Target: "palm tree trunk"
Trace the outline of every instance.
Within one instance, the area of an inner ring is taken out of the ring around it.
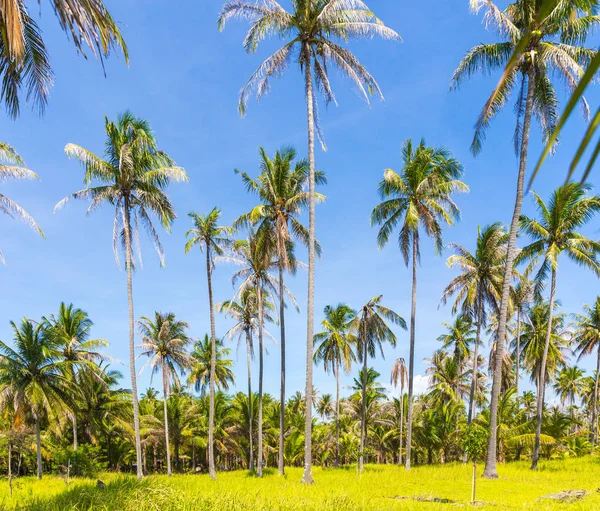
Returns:
[[[166,453],[167,465],[167,475],[171,477],[172,471],[171,466],[169,434],[167,398],[168,398],[168,378],[167,373],[166,364],[163,360],[162,374],[163,380],[163,400],[164,418],[165,440]]]
[[[516,398],[517,412],[519,409],[519,395],[520,361],[521,351],[520,347],[521,325],[521,309],[519,306],[517,313],[517,325],[516,338],[515,369],[515,388]]]
[[[336,430],[336,440],[335,463],[335,468],[339,468],[339,442],[340,426],[339,422],[340,410],[340,376],[339,372],[340,366],[339,360],[336,360],[335,363],[336,390],[336,422],[335,426]]]
[[[416,309],[417,289],[417,268],[418,246],[417,232],[413,233],[412,268],[412,292],[411,307],[410,330],[409,372],[408,383],[408,399],[407,430],[406,453],[405,466],[406,470],[410,470],[411,466],[412,430],[413,406],[413,380],[414,370],[415,338]]]
[[[73,450],[76,451],[78,447],[77,426],[77,424],[76,415],[74,411],[72,419],[73,443]]]
[[[208,452],[209,474],[210,478],[214,480],[216,476],[214,450],[214,426],[215,404],[215,378],[216,356],[216,341],[215,326],[214,311],[212,287],[212,264],[210,247],[210,243],[206,243],[206,258],[207,280],[209,300],[210,314],[211,342],[211,360],[209,384],[209,420],[208,443]]]
[[[12,445],[10,441],[8,443],[8,457],[7,462],[8,476],[9,484],[12,478]]]
[[[284,475],[284,445],[285,439],[284,435],[285,431],[285,371],[286,367],[285,354],[285,323],[284,319],[285,315],[284,284],[284,274],[281,254],[285,247],[280,247],[279,256],[279,284],[280,306],[280,324],[281,346],[281,372],[280,395],[280,421],[279,444],[278,471],[279,475]]]
[[[538,462],[540,454],[540,441],[543,413],[543,409],[545,393],[545,378],[547,358],[552,334],[553,311],[555,300],[556,276],[556,269],[554,266],[552,270],[548,322],[545,341],[540,370],[540,376],[537,391],[536,427],[534,446],[531,469],[533,470],[537,469]]]
[[[519,220],[522,206],[525,176],[527,164],[527,158],[534,94],[534,68],[530,65],[527,72],[528,76],[527,93],[523,124],[515,204],[510,227],[500,307],[495,367],[494,366],[492,389],[490,401],[490,435],[489,433],[485,468],[483,476],[487,478],[498,478],[496,465],[497,451],[498,403],[502,380],[502,361],[504,353],[504,345],[506,334],[506,328],[515,254],[515,246]]]
[[[37,476],[38,480],[42,480],[42,462],[40,428],[39,420],[36,415],[35,422],[36,445],[37,453]]]
[[[307,107],[308,137],[309,179],[309,231],[308,254],[308,281],[307,314],[307,342],[305,398],[306,402],[305,411],[305,442],[303,483],[313,484],[312,471],[312,436],[313,378],[313,346],[314,324],[314,299],[315,277],[315,169],[314,146],[314,122],[312,70],[309,44],[305,42],[302,49],[304,53],[305,77],[305,88]]]
[[[248,399],[249,421],[248,428],[249,426],[249,457],[248,466],[250,471],[254,471],[254,460],[253,437],[253,404],[251,384],[251,333],[247,328],[246,331],[247,363],[248,385]]]
[[[600,373],[600,344],[597,349],[597,362],[595,379],[594,388],[593,407],[592,412],[591,429],[592,433],[592,447],[595,447],[597,442],[597,427],[598,405],[597,401],[598,391],[598,381]]]
[[[257,286],[258,309],[259,323],[259,382],[258,427],[258,441],[257,464],[257,475],[262,478],[263,472],[263,370],[264,372],[263,359],[263,305],[262,284],[260,281]]]
[[[134,425],[134,429],[136,453],[136,468],[138,481],[143,478],[142,462],[142,454],[139,413],[139,408],[135,362],[135,351],[134,312],[132,282],[132,267],[133,259],[132,254],[131,239],[130,208],[129,199],[125,196],[123,208],[126,257],[127,288],[128,296],[129,332],[129,366],[131,378],[131,385]]]
[[[469,400],[468,421],[468,425],[471,425],[475,410],[475,394],[477,386],[478,372],[478,348],[481,341],[481,330],[483,318],[483,287],[481,287],[479,291],[477,310],[477,324],[475,345],[473,354],[472,373],[472,380]],[[497,349],[497,343],[496,344],[496,351]]]
[[[363,331],[363,371],[361,413],[361,431],[360,444],[359,467],[359,472],[363,472],[364,454],[364,450],[366,439],[366,397],[367,375],[367,344],[366,333]],[[364,324],[363,330],[366,328],[366,321]]]
[[[402,466],[403,455],[402,451],[403,437],[403,413],[404,409],[403,396],[404,387],[401,384],[400,407],[400,424],[399,433],[400,431],[399,440],[399,453],[398,464]]]

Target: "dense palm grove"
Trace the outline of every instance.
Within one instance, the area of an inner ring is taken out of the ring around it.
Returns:
[[[0,341],[0,462],[9,477],[50,471],[89,476],[102,469],[137,473],[205,471],[214,479],[219,470],[249,469],[262,476],[266,467],[304,466],[303,482],[312,483],[311,467],[370,463],[423,464],[475,459],[471,438],[487,436],[486,476],[496,477],[496,462],[530,458],[533,469],[541,458],[586,455],[597,445],[600,359],[600,298],[578,311],[564,311],[556,291],[561,259],[569,259],[595,279],[600,276],[600,243],[586,234],[600,212],[600,198],[590,184],[568,181],[546,198],[532,193],[533,216],[521,214],[532,120],[537,120],[546,141],[557,129],[558,103],[553,79],[560,76],[571,91],[598,53],[584,46],[587,34],[599,23],[597,0],[558,0],[547,10],[543,1],[517,0],[502,11],[489,1],[471,0],[473,11],[485,10],[486,27],[495,28],[503,41],[472,48],[451,78],[455,88],[477,72],[502,71],[516,51],[516,65],[507,68],[477,121],[472,151],[481,152],[487,126],[516,90],[515,150],[519,163],[514,211],[508,228],[501,222],[479,226],[470,247],[445,242],[460,217],[460,194],[469,192],[461,164],[447,149],[408,139],[403,143],[400,168],[385,170],[381,181],[371,183],[382,199],[370,212],[379,248],[396,239],[412,278],[411,311],[391,311],[382,296],[366,297],[364,304],[329,304],[320,315],[314,313],[315,261],[322,254],[315,227],[315,205],[325,199],[326,173],[315,168],[315,133],[323,145],[317,112],[317,93],[335,103],[327,71],[332,64],[350,78],[362,96],[383,95],[376,81],[349,50],[337,43],[358,37],[400,38],[358,0],[293,0],[290,13],[271,0],[258,4],[235,0],[225,4],[217,22],[221,30],[231,18],[252,22],[243,47],[251,54],[268,34],[283,37],[285,44],[261,64],[240,92],[239,109],[244,115],[250,94],[261,98],[294,57],[301,66],[307,107],[308,155],[304,160],[289,146],[272,153],[260,147],[257,172],[238,172],[241,186],[256,199],[256,205],[229,225],[222,225],[220,208],[188,213],[189,231],[181,244],[191,256],[200,254],[207,285],[206,333],[198,338],[176,311],[158,311],[148,318],[135,315],[134,273],[141,261],[140,232],[146,232],[163,264],[160,228],[168,232],[177,215],[167,191],[172,182],[186,182],[189,176],[158,144],[148,122],[126,111],[114,121],[106,118],[103,156],[70,142],[64,151],[82,165],[84,186],[55,205],[57,212],[73,199],[86,201],[90,213],[102,206],[111,208],[114,255],[118,266],[123,259],[127,280],[130,383],[126,383],[108,352],[109,340],[95,339],[93,319],[75,304],[61,303],[45,317],[12,322],[13,338]],[[22,79],[39,107],[44,107],[52,73],[39,31],[22,0],[10,0],[2,6],[0,64],[3,83],[2,100],[11,116],[18,116]],[[439,348],[427,358],[428,391],[417,395],[414,386],[415,350],[420,341],[416,326],[420,253],[431,248],[448,259],[448,282],[439,300],[452,311],[453,321],[439,325]],[[86,45],[101,56],[126,47],[113,20],[100,1],[83,2],[75,16],[63,2],[55,1],[58,19],[80,50]],[[286,391],[286,312],[291,308],[302,310],[285,282],[303,266],[308,267],[306,387],[302,393]],[[37,179],[11,146],[1,143],[0,179]],[[397,358],[390,374],[379,374],[372,362],[389,352],[407,336],[409,359]],[[0,194],[0,210],[21,218],[43,235],[35,220],[15,202]],[[335,394],[322,393],[313,386],[313,370],[326,371],[335,383]],[[264,368],[281,371],[279,396],[264,393]],[[236,343],[245,349],[247,372],[234,374],[231,350]],[[213,279],[232,279],[234,296],[213,296]],[[138,371],[150,371],[155,387],[137,391]],[[228,332],[217,332],[215,314],[226,316],[232,326]],[[279,356],[266,356],[265,340],[277,340]],[[339,383],[343,372],[354,377],[350,392]],[[577,365],[588,356],[596,370],[587,373]],[[298,254],[307,250],[307,265]]]

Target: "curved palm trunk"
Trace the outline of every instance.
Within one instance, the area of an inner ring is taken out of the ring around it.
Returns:
[[[594,388],[594,393],[592,415],[591,423],[592,439],[592,447],[595,447],[597,442],[597,425],[598,405],[597,401],[598,391],[598,382],[600,371],[600,344],[597,349],[597,359],[596,374]]]
[[[35,432],[36,438],[37,460],[37,478],[42,480],[42,464],[41,443],[41,439],[39,419],[36,416],[35,421]]]
[[[516,357],[515,365],[516,363],[515,372],[515,388],[516,398],[517,412],[519,409],[519,389],[520,367],[520,361],[521,351],[520,347],[521,325],[521,310],[522,309],[518,308],[517,315],[517,320],[516,343],[516,348],[515,359]]]
[[[281,254],[284,249],[280,246],[279,265],[279,284],[280,306],[280,324],[281,346],[281,372],[280,395],[280,421],[279,444],[278,469],[279,475],[284,475],[284,458],[285,426],[285,371],[286,367],[285,356],[285,323],[284,319],[285,315],[284,284],[284,276],[282,259]]]
[[[483,316],[483,301],[482,292],[483,288],[481,288],[479,292],[477,310],[477,321],[476,338],[473,356],[472,369],[472,380],[469,399],[468,421],[468,425],[470,425],[473,419],[475,411],[475,394],[477,386],[478,374],[478,348],[481,341],[481,331]],[[497,344],[496,349],[497,351]]]
[[[360,444],[359,467],[359,472],[363,472],[364,456],[364,450],[366,439],[366,397],[367,375],[367,347],[366,345],[367,341],[365,332],[363,330],[363,370],[361,414],[361,431]]]
[[[339,375],[340,364],[339,359],[335,361],[336,392],[336,422],[335,426],[336,430],[336,440],[335,463],[335,468],[339,468],[339,442],[340,426],[339,422],[340,410],[340,373]]]
[[[405,464],[405,469],[410,470],[411,466],[412,427],[413,407],[413,380],[414,370],[415,338],[416,309],[417,287],[417,268],[418,246],[418,241],[415,233],[413,234],[412,273],[412,292],[411,307],[410,330],[409,372],[408,381],[408,402],[407,425],[406,457]]]
[[[215,461],[214,452],[214,427],[215,405],[215,378],[216,356],[216,341],[215,326],[214,311],[212,287],[212,268],[210,252],[210,244],[206,242],[206,257],[207,279],[210,313],[211,343],[211,360],[209,384],[209,420],[208,443],[208,453],[209,475],[211,479],[216,479]]]
[[[262,478],[263,472],[263,372],[264,368],[263,363],[263,307],[262,284],[259,282],[257,289],[259,324],[259,382],[258,427],[258,442],[257,465],[257,475]]]
[[[403,435],[404,407],[403,398],[404,388],[402,384],[401,389],[400,402],[401,406],[400,415],[399,441],[399,449],[398,464],[402,466],[403,458],[403,454],[402,450],[403,442]]]
[[[485,468],[483,476],[487,478],[498,478],[496,465],[497,459],[497,449],[498,403],[501,386],[502,362],[506,332],[506,327],[515,253],[515,245],[522,205],[527,158],[534,94],[534,70],[531,65],[528,70],[528,85],[523,124],[515,204],[510,227],[500,307],[497,345],[496,350],[496,361],[493,373],[493,379],[490,403],[490,429]]]
[[[167,401],[168,397],[168,378],[166,366],[164,360],[162,366],[163,388],[163,400],[164,418],[165,440],[166,453],[167,465],[167,475],[171,477],[172,471],[171,466],[170,447],[168,417]]]
[[[534,446],[531,469],[533,470],[537,469],[540,452],[540,441],[543,413],[543,409],[545,393],[545,378],[547,359],[552,332],[553,311],[555,300],[556,276],[556,269],[552,268],[550,297],[548,322],[544,347],[541,363],[540,374],[537,390],[536,426]]]
[[[127,196],[124,201],[124,226],[126,257],[127,288],[128,298],[129,330],[129,366],[131,378],[131,385],[134,425],[134,429],[136,453],[136,463],[137,477],[140,481],[143,476],[141,439],[140,431],[139,408],[135,362],[135,351],[134,312],[132,282],[132,264],[133,260],[132,253],[131,240],[130,205]]]
[[[305,87],[307,107],[308,135],[309,179],[309,229],[308,264],[308,287],[307,310],[307,344],[305,397],[306,401],[305,412],[305,437],[304,470],[302,482],[309,484],[313,484],[312,469],[312,417],[313,397],[312,393],[313,379],[313,346],[314,324],[314,298],[315,276],[315,178],[314,133],[313,89],[310,51],[307,44],[302,49],[305,56]]]
[[[249,457],[248,466],[250,471],[254,471],[254,459],[253,436],[253,404],[251,384],[251,335],[249,330],[247,328],[246,333],[247,359],[248,387],[249,428]]]

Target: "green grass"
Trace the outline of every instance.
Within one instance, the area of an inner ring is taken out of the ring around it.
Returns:
[[[139,483],[131,476],[103,474],[106,489],[96,489],[95,480],[72,480],[69,488],[61,478],[47,476],[40,482],[33,478],[17,479],[12,499],[8,496],[8,485],[5,479],[0,490],[0,510],[61,511],[73,510],[164,511],[281,511],[304,510],[316,511],[447,510],[459,507],[470,507],[471,466],[451,464],[446,466],[417,467],[408,473],[396,466],[367,466],[362,476],[358,476],[354,468],[339,470],[315,468],[314,473],[316,484],[308,487],[299,483],[302,469],[288,469],[285,478],[278,477],[271,469],[263,479],[258,479],[245,472],[221,473],[216,482],[203,475],[152,476]],[[500,479],[492,482],[478,477],[478,508],[532,510],[600,510],[600,457],[543,462],[538,472],[530,472],[527,462],[499,465]],[[539,498],[545,495],[562,491],[585,489],[589,495],[575,503],[562,503]],[[425,502],[428,498],[451,499],[453,503]]]

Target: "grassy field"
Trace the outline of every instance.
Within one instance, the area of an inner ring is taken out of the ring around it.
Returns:
[[[270,470],[262,481],[244,472],[222,473],[215,483],[205,475],[152,476],[139,483],[133,477],[103,474],[106,489],[96,489],[95,480],[72,480],[68,488],[62,479],[48,475],[40,482],[32,478],[22,478],[16,481],[13,497],[9,497],[6,479],[0,489],[0,510],[63,511],[69,510],[170,511],[210,511],[217,510],[240,511],[274,511],[309,510],[313,511],[446,510],[458,507],[470,507],[471,467],[453,464],[445,466],[417,467],[409,473],[395,466],[368,466],[362,476],[358,476],[355,469],[334,470],[317,468],[314,472],[316,484],[312,486],[300,485],[301,469],[288,469],[285,479]],[[525,462],[499,466],[501,479],[494,481],[478,480],[478,507],[493,509],[546,510],[600,510],[600,457],[544,462],[538,472],[531,472]],[[541,497],[565,490],[585,490],[589,493],[582,499],[572,503],[559,502]],[[447,499],[451,502],[431,502],[432,499]]]

